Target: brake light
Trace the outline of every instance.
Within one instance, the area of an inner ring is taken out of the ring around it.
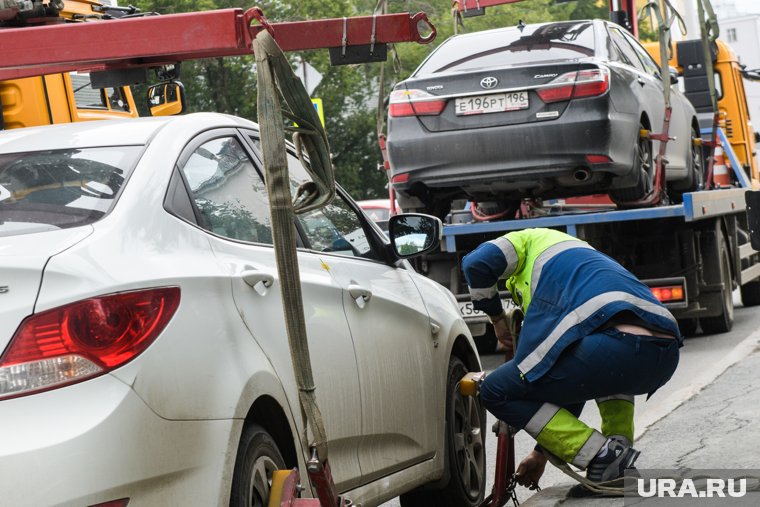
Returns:
[[[419,116],[432,115],[438,115],[442,112],[446,105],[446,99],[441,99],[436,96],[424,91],[411,89],[413,90],[395,90],[391,92],[389,104],[389,117],[396,117]]]
[[[566,73],[560,76],[545,86],[536,90],[537,93],[544,103],[549,103],[563,101],[573,98],[581,98],[601,95],[609,89],[609,71],[605,68],[598,68]]]
[[[180,302],[180,290],[177,286],[120,293],[83,300],[27,317],[21,324],[0,360],[0,399],[25,395],[68,385],[106,373],[129,362],[145,350],[163,330],[174,314]]]
[[[600,155],[590,154],[585,157],[589,164],[603,164],[612,162],[611,158],[605,155]]]
[[[684,290],[681,285],[674,286],[652,287],[651,290],[654,296],[661,302],[675,302],[684,300]]]
[[[409,173],[407,172],[408,173],[403,173],[394,175],[391,179],[392,183],[404,183],[408,182],[409,178]]]

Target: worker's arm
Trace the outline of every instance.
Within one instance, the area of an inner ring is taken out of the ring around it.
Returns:
[[[507,259],[502,250],[494,240],[482,244],[463,258],[462,268],[472,299],[474,309],[484,312],[492,318],[504,312],[496,285],[497,281],[508,271],[514,271],[514,267],[508,266]]]

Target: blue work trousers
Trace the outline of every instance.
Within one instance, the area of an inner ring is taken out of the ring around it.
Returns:
[[[521,430],[544,403],[551,403],[566,409],[578,418],[586,401],[618,395],[652,394],[669,380],[677,367],[679,357],[678,344],[675,339],[642,336],[621,332],[613,327],[587,336],[568,346],[545,375],[533,382],[523,380],[514,360],[507,362],[487,376],[481,387],[480,399],[484,406],[498,418]]]

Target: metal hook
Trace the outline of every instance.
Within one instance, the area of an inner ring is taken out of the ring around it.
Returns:
[[[250,27],[251,23],[253,19],[257,20],[269,33],[273,37],[275,36],[274,29],[264,14],[262,9],[259,7],[253,7],[245,11],[243,18],[245,26]]]
[[[412,16],[411,21],[417,36],[415,41],[421,44],[426,44],[432,42],[435,38],[437,34],[437,31],[435,27],[428,19],[426,13],[422,12],[419,12]],[[426,37],[422,37],[419,31],[418,26],[421,21],[425,23],[431,31],[430,35]]]

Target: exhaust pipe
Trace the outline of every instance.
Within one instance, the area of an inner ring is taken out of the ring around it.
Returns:
[[[573,177],[575,181],[580,182],[585,182],[591,178],[591,173],[589,169],[583,168],[577,168],[573,173]]]

